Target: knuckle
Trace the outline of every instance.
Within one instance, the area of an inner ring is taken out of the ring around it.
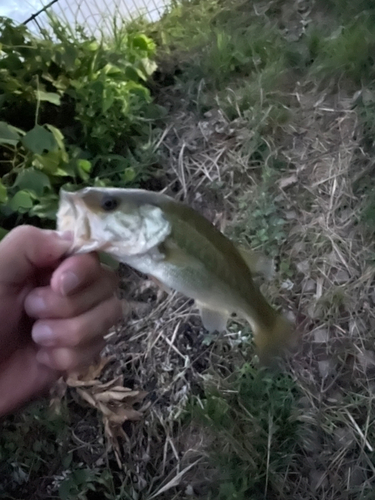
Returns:
[[[74,317],[77,315],[78,311],[77,312],[78,307],[76,303],[65,298],[62,298],[53,294],[45,294],[44,298],[46,306],[46,313],[52,317],[58,319],[69,319]]]
[[[54,363],[56,367],[57,370],[62,371],[66,371],[70,369],[74,366],[74,357],[75,357],[73,352],[72,349],[62,348],[56,350],[54,354]]]
[[[109,302],[108,306],[106,309],[107,312],[105,324],[106,329],[110,328],[114,325],[121,319],[122,315],[122,308],[121,301],[115,297],[112,297]]]
[[[42,230],[33,226],[27,225],[20,225],[22,226],[17,226],[13,231],[14,237],[16,237],[24,239],[33,239],[37,237],[40,237]]]
[[[117,277],[111,272],[110,273],[106,273],[105,277],[104,275],[104,280],[105,286],[108,291],[108,293],[112,293],[116,290],[118,283]]]
[[[79,318],[75,318],[71,320],[70,319],[65,338],[65,343],[71,347],[76,347],[81,344],[85,335],[83,326],[78,319]]]
[[[93,253],[87,253],[89,254],[78,255],[76,256],[77,262],[81,267],[81,268],[85,269],[85,273],[88,274],[99,272],[100,266],[97,256]]]

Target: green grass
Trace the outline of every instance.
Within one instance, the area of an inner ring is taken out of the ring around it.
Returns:
[[[292,467],[297,457],[297,443],[300,437],[300,433],[298,400],[300,396],[298,388],[288,374],[268,373],[246,362],[239,369],[225,378],[217,374],[211,374],[206,385],[204,396],[195,399],[190,411],[192,419],[204,426],[205,430],[212,438],[210,449],[213,462],[219,469],[219,480],[211,489],[210,498],[217,500],[241,500],[263,498],[286,498],[288,487],[285,482],[285,471]]]

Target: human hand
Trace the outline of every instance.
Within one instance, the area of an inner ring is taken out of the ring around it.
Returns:
[[[111,326],[117,322],[121,316],[120,302],[114,295],[117,281],[113,272],[101,265],[95,254],[76,255],[63,259],[71,244],[70,235],[38,229],[30,226],[20,226],[10,232],[0,243],[0,416],[8,413],[48,389],[63,372],[73,370],[90,362],[100,351],[104,345],[103,336]]]

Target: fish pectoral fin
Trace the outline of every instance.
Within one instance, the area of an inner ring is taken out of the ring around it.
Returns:
[[[227,321],[228,319],[228,315],[222,312],[208,308],[207,306],[202,304],[196,303],[200,311],[201,316],[203,325],[208,332],[211,333],[215,331],[221,332],[226,330]]]
[[[242,247],[237,247],[237,249],[253,275],[256,276],[263,276],[265,279],[270,280],[274,277],[275,273],[275,266],[274,261],[263,254],[259,252],[255,252],[249,249]]]

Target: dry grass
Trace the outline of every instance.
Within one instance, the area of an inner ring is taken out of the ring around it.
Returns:
[[[373,248],[358,222],[359,203],[352,191],[352,177],[361,173],[354,167],[359,144],[357,118],[351,107],[351,99],[344,92],[325,94],[308,82],[300,84],[290,96],[294,118],[282,131],[278,152],[289,164],[289,171],[280,173],[273,189],[281,211],[287,221],[287,239],[280,251],[292,272],[291,278],[281,275],[265,289],[266,294],[293,312],[302,335],[299,351],[288,360],[287,366],[302,394],[299,402],[301,434],[297,443],[298,459],[285,472],[280,498],[333,499],[370,498],[375,476],[373,456],[375,433],[372,413],[374,388],[375,358],[372,339],[374,280],[374,269],[369,260]],[[201,386],[207,383],[207,372],[231,372],[241,332],[236,328],[209,346],[203,346],[204,331],[193,305],[181,297],[159,293],[152,282],[143,281],[134,289],[135,273],[127,270],[133,311],[123,331],[117,333],[109,349],[115,353],[125,373],[131,373],[135,386],[150,391],[149,404],[144,421],[135,425],[129,442],[124,445],[127,468],[130,460],[145,484],[141,498],[189,498],[190,493],[207,495],[206,487],[216,479],[206,456],[213,437],[198,427],[179,427],[180,417],[191,394],[200,394]],[[246,139],[240,120],[229,124],[220,112],[214,112],[200,120],[194,113],[178,110],[173,118],[164,142],[173,179],[167,190],[190,202],[223,230],[237,217],[235,203],[242,188],[255,194],[260,172],[246,168],[249,160],[243,155]],[[228,348],[232,355],[223,355]],[[293,285],[282,288],[287,281]]]
[[[369,260],[373,248],[358,222],[359,203],[352,191],[352,177],[360,175],[356,163],[360,135],[351,100],[344,92],[330,93],[321,92],[310,82],[302,82],[289,94],[293,120],[278,133],[278,148],[269,148],[273,155],[282,156],[289,168],[277,173],[271,190],[286,221],[287,238],[280,250],[280,257],[290,271],[287,277],[282,273],[264,288],[266,295],[293,313],[301,334],[301,347],[288,361],[284,368],[293,378],[300,391],[297,420],[300,431],[295,446],[296,459],[277,475],[278,499],[333,500],[371,498],[375,477],[373,454],[375,443],[373,412],[375,357],[372,341],[374,280],[374,269]],[[194,394],[200,399],[204,385],[218,383],[243,362],[243,328],[240,323],[209,345],[204,344],[205,333],[192,302],[174,294],[169,295],[159,290],[155,284],[127,268],[122,267],[123,293],[129,304],[124,326],[110,336],[106,354],[114,355],[114,361],[107,369],[106,378],[122,375],[125,386],[149,391],[141,407],[145,418],[125,427],[126,439],[120,439],[122,459],[122,477],[128,497],[172,499],[207,498],[208,490],[219,478],[208,457],[215,435],[183,418],[189,398]],[[186,200],[225,231],[241,216],[236,205],[239,196],[250,192],[256,197],[262,181],[258,165],[252,168],[245,147],[250,135],[241,120],[229,123],[219,109],[201,118],[194,113],[180,108],[173,115],[163,140],[171,180],[166,190],[178,198]],[[274,498],[274,493],[266,491],[261,498]],[[254,429],[260,423],[254,418]]]
[[[298,182],[286,195],[297,215],[289,233],[288,252],[296,268],[294,287],[292,293],[300,315],[304,318],[302,351],[290,362],[290,368],[305,393],[307,420],[313,428],[312,438],[305,443],[306,470],[311,468],[304,486],[311,494],[305,498],[363,498],[371,491],[374,480],[374,466],[371,454],[374,435],[372,411],[374,359],[372,335],[373,315],[369,301],[374,283],[374,269],[369,260],[373,247],[358,223],[360,204],[352,192],[353,173],[356,176],[355,163],[359,143],[355,140],[357,123],[351,100],[344,92],[328,95],[310,90],[307,94],[302,87],[296,94],[299,109],[295,114],[299,121],[293,124],[294,145],[284,152],[295,166]]]

